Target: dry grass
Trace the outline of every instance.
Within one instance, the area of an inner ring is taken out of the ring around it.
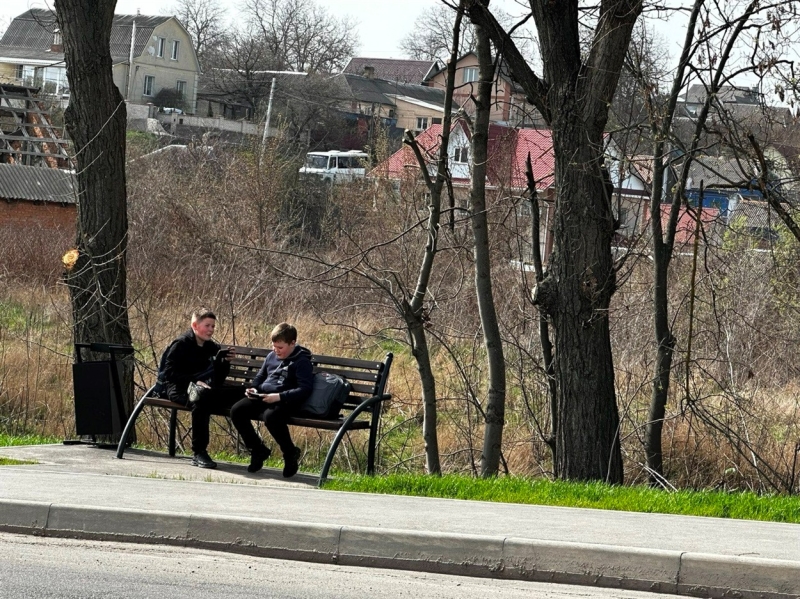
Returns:
[[[217,339],[226,343],[265,345],[273,324],[288,319],[299,327],[302,343],[320,353],[379,358],[388,350],[396,353],[389,386],[394,398],[382,422],[379,469],[391,473],[419,472],[425,467],[419,375],[407,346],[396,303],[414,287],[424,241],[425,197],[417,190],[399,197],[373,187],[335,188],[332,197],[296,185],[292,158],[271,151],[269,168],[258,171],[248,153],[199,156],[189,166],[139,163],[130,172],[129,314],[137,361],[135,380],[140,392],[153,381],[157,359],[168,342],[188,326],[189,312],[197,305],[211,306],[219,316]],[[664,436],[665,466],[670,483],[680,487],[796,491],[796,464],[800,419],[800,373],[790,358],[798,352],[796,318],[800,297],[784,263],[718,246],[706,256],[694,291],[688,286],[688,261],[676,260],[672,274],[671,312],[678,344]],[[72,361],[69,301],[59,282],[61,250],[36,252],[27,239],[1,238],[0,254],[19,256],[0,275],[0,432],[68,437],[74,432],[70,365]],[[482,410],[485,400],[486,368],[472,279],[469,227],[459,224],[440,231],[438,259],[426,307],[430,317],[428,330],[439,401],[438,433],[443,470],[454,473],[476,473],[483,439]],[[508,263],[526,243],[527,230],[512,201],[501,194],[491,200],[494,266],[497,311],[506,344],[508,390],[501,470],[517,475],[552,476],[552,462],[548,445],[550,415],[538,337],[538,315],[530,302],[530,280]],[[643,446],[654,357],[648,261],[627,263],[610,314],[627,481],[637,483],[647,480]],[[163,447],[167,441],[165,415],[156,409],[139,420],[139,442]],[[345,470],[363,470],[366,435],[354,434],[339,452],[336,466]],[[331,439],[328,432],[297,430],[308,463],[323,456]],[[212,448],[235,452],[235,438],[226,420],[215,424]],[[690,293],[696,295],[692,351],[687,362]],[[183,419],[180,440],[185,443],[187,420]]]

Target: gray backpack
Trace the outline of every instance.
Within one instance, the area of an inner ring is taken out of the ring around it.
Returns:
[[[314,375],[314,383],[313,390],[302,406],[302,411],[309,415],[326,418],[337,418],[341,408],[351,391],[351,384],[341,376],[326,372],[319,372]]]

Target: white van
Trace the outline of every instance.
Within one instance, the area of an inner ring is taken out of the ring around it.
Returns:
[[[333,183],[339,183],[352,180],[356,178],[364,178],[366,171],[366,166],[368,159],[368,154],[357,150],[345,151],[334,150],[321,152],[309,152],[306,156],[306,164],[298,171],[302,175],[312,175]]]

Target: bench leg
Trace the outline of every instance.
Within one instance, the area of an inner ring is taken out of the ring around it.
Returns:
[[[370,429],[368,444],[368,453],[367,474],[371,476],[374,475],[377,437],[377,422],[374,422]]]
[[[364,411],[376,403],[391,397],[386,395],[381,396],[375,396],[363,402],[353,410],[337,432],[327,454],[319,479],[318,486],[322,487],[325,482],[336,451],[344,436],[350,429],[352,422]],[[371,442],[373,441],[372,436],[372,429],[370,429]],[[374,448],[373,450],[373,462],[374,460]]]
[[[136,406],[128,420],[124,429],[120,440],[117,447],[116,458],[123,459],[123,454],[127,444],[129,436],[134,429],[136,420],[143,409],[148,396],[152,390],[151,388],[144,394]]]
[[[176,440],[177,418],[177,409],[171,409],[169,428],[168,451],[170,456],[174,457],[176,453]]]

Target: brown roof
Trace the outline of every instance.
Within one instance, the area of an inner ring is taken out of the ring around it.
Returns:
[[[0,56],[10,58],[50,60],[54,63],[63,62],[63,52],[50,52],[53,39],[53,31],[57,26],[54,12],[44,9],[32,9],[14,18],[0,41]],[[115,15],[113,20],[110,45],[111,55],[115,62],[126,61],[129,56],[132,27],[135,19],[137,28],[134,52],[134,56],[140,56],[148,44],[154,28],[173,17],[167,16],[123,15]]]
[[[352,57],[343,70],[344,74],[365,75],[365,67],[370,66],[374,68],[374,78],[404,83],[421,84],[425,78],[439,67],[438,61],[422,60],[388,59],[361,57]]]

